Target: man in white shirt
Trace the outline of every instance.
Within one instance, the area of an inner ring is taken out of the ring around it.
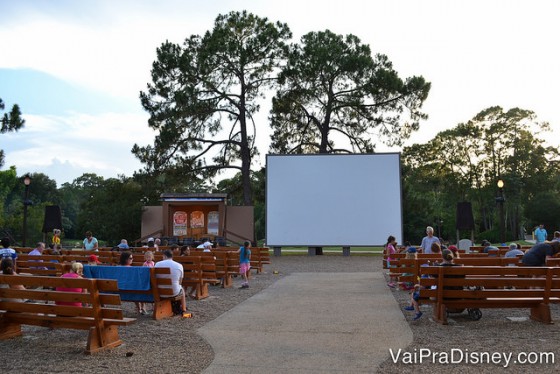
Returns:
[[[173,290],[174,296],[172,297],[180,296],[181,299],[182,315],[184,318],[188,318],[192,315],[187,312],[185,293],[182,286],[182,282],[184,274],[183,265],[173,260],[173,253],[170,249],[163,251],[163,260],[156,263],[155,266],[157,268],[170,268],[170,277],[172,281],[171,287]]]

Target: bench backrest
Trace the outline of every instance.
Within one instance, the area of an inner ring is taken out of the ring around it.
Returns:
[[[88,329],[92,326],[91,320],[85,319],[70,320],[66,317],[88,317],[98,323],[104,319],[123,319],[122,309],[114,307],[122,305],[119,295],[109,293],[119,290],[115,280],[78,278],[45,277],[13,275],[0,275],[0,285],[22,285],[27,288],[24,290],[0,287],[0,310],[22,313],[16,316],[20,319],[33,318],[28,313],[40,313],[54,317],[64,317],[59,323],[63,325],[73,325],[70,327]],[[54,289],[57,287],[83,289],[85,293],[55,291],[48,288]],[[85,306],[57,305],[56,302],[77,303],[83,303]],[[31,302],[22,302],[27,299]]]
[[[518,299],[519,303],[531,301],[548,303],[553,298],[557,300],[560,296],[560,268],[544,267],[478,266],[439,266],[435,267],[421,267],[421,275],[427,277],[422,277],[421,284],[424,288],[420,292],[421,298],[426,300],[461,299],[484,300],[488,302],[502,298],[513,300]]]

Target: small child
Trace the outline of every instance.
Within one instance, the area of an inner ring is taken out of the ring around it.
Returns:
[[[414,247],[409,247],[405,255],[405,259],[412,259],[416,260],[417,258],[417,249]],[[406,281],[408,282],[399,282],[399,285],[402,290],[410,290],[414,288],[414,282],[410,282]],[[415,275],[412,273],[404,273],[400,276],[405,277],[409,277]]]
[[[154,257],[153,252],[151,251],[146,251],[144,256],[145,260],[145,261],[143,264],[143,266],[149,267],[153,267],[155,266],[155,262],[153,261]]]
[[[153,267],[155,266],[155,262],[153,261],[154,257],[153,252],[149,251],[146,251],[144,255],[145,263],[144,261],[143,266],[148,267]],[[146,309],[146,304],[148,303],[139,302],[137,306],[140,314],[144,315],[148,314],[148,313]]]
[[[245,241],[243,246],[236,252],[240,254],[240,273],[243,278],[243,282],[240,288],[249,288],[248,279],[248,274],[250,270],[250,264],[251,252],[250,250],[251,244],[249,241]]]
[[[416,313],[414,318],[412,319],[415,321],[422,317],[423,313],[419,310],[419,303],[418,303],[420,295],[419,295],[421,287],[421,285],[419,284],[415,284],[413,290],[410,295],[411,295],[410,301],[411,305],[404,308],[405,310],[410,311],[415,311]]]

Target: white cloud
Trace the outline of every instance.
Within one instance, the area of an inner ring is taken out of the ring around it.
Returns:
[[[151,65],[156,57],[156,48],[166,40],[179,43],[192,34],[202,34],[211,29],[216,15],[244,9],[274,21],[286,22],[292,30],[296,41],[306,32],[328,29],[341,34],[352,33],[371,46],[373,52],[386,54],[401,77],[421,74],[433,85],[424,107],[430,117],[411,140],[419,142],[428,141],[438,132],[469,120],[480,111],[490,106],[499,105],[505,108],[518,107],[535,111],[539,119],[551,122],[556,130],[548,139],[560,139],[560,108],[556,102],[555,88],[560,86],[559,54],[557,46],[557,16],[560,12],[560,2],[537,2],[526,0],[499,1],[477,0],[466,2],[452,2],[444,0],[405,0],[396,2],[372,0],[312,1],[287,0],[280,2],[243,0],[203,2],[199,1],[94,0],[51,2],[45,5],[40,2],[19,2],[2,0],[0,19],[0,38],[3,50],[0,67],[32,68],[112,96],[138,101],[138,94],[150,80]],[[129,151],[134,143],[144,145],[153,143],[153,134],[147,126],[147,116],[144,112],[130,113],[128,108],[125,113],[69,113],[64,116],[26,116],[27,127],[18,133],[1,135],[6,156],[6,167],[14,163],[19,168],[57,166],[59,172],[66,168],[74,172],[96,170],[102,175],[130,174],[141,166]],[[263,104],[258,119],[258,141],[262,165],[268,146],[267,104]]]

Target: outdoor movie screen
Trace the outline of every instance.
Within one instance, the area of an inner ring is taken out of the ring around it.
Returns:
[[[400,153],[378,153],[380,154],[334,155],[267,155],[266,170],[266,246],[369,246],[385,244],[389,235],[394,235],[398,243],[402,243],[402,212],[400,158]]]

